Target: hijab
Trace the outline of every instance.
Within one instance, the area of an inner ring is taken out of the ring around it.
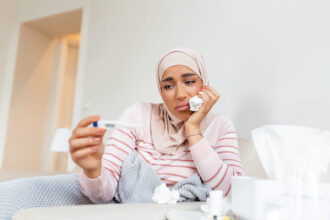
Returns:
[[[184,122],[173,115],[167,107],[165,103],[162,103],[153,105],[151,119],[151,133],[155,149],[161,153],[175,155],[188,150],[188,141],[185,134],[184,127]],[[165,53],[160,60],[157,66],[156,73],[156,78],[159,92],[161,95],[161,80],[166,70],[170,67],[177,65],[183,65],[192,69],[202,80],[204,86],[208,86],[208,80],[203,57],[198,52],[185,48],[175,48]],[[207,124],[205,118],[204,118],[201,124],[201,133],[205,130]]]

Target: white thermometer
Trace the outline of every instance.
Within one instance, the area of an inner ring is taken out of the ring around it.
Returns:
[[[117,121],[101,120],[93,123],[93,127],[108,128],[112,129],[129,128],[133,128],[142,127],[142,125],[138,124],[133,124]]]

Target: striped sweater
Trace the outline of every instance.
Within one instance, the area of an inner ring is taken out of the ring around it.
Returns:
[[[237,175],[242,175],[243,171],[241,166],[236,132],[230,120],[224,116],[217,114],[203,133],[203,138],[187,150],[177,155],[169,155],[158,152],[153,145],[150,126],[152,103],[139,103],[130,107],[123,113],[119,119],[121,121],[136,124],[142,124],[143,128],[121,129],[115,130],[105,144],[105,151],[102,160],[102,167],[100,176],[94,179],[90,179],[81,172],[80,179],[80,183],[83,193],[96,203],[105,203],[111,200],[115,193],[121,173],[121,166],[126,156],[135,149],[139,156],[145,161],[150,164],[161,180],[169,186],[173,186],[178,182],[198,172],[204,183],[208,185],[213,189],[219,189],[223,191],[225,195],[229,194],[231,187],[231,177]]]

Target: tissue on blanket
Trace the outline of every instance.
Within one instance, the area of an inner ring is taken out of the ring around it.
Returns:
[[[91,200],[84,195],[79,186],[79,178],[78,174],[69,174],[65,175],[33,177],[19,179],[0,183],[0,220],[10,220],[16,211],[25,208],[78,205],[93,204]],[[161,181],[152,167],[139,157],[135,150],[124,159],[122,166],[121,174],[115,196],[109,203],[140,203],[153,202],[152,197],[157,186],[162,185]],[[202,182],[200,177],[197,173],[175,184],[171,190],[176,190],[179,195],[178,202],[197,201],[205,201],[210,189],[207,185]]]
[[[162,184],[162,182],[157,175],[151,166],[141,159],[141,158],[136,151],[132,151],[125,159],[122,165],[121,174],[118,184],[114,199],[120,203],[153,203],[152,197],[156,187]]]
[[[190,111],[198,111],[203,103],[203,100],[197,96],[192,97],[194,98],[189,99]]]
[[[162,204],[176,204],[179,199],[179,192],[176,190],[172,190],[172,191],[168,188],[167,187],[165,183],[162,183],[161,185],[156,188],[154,194],[152,198],[155,203]]]

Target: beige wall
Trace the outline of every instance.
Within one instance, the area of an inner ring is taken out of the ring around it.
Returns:
[[[0,119],[2,123],[0,126],[0,168],[2,167],[4,158],[5,148],[7,148],[5,142],[9,129],[7,129],[7,123],[10,117],[9,113],[12,103],[12,96],[11,92],[14,88],[14,77],[17,59],[18,44],[19,40],[18,38],[21,24],[33,20],[61,13],[84,8],[89,2],[88,0],[84,1],[78,0],[60,0],[56,1],[48,0],[31,0],[27,1],[23,0],[2,0],[1,5],[2,3],[10,5],[17,1],[17,4],[8,15],[5,13],[0,15],[1,20],[5,20],[14,17],[13,22],[10,26],[11,30],[11,38],[3,43],[9,47],[8,51],[6,53],[8,60],[5,64],[6,71],[2,74],[0,72],[0,80],[4,74],[3,99],[2,97],[0,100]],[[7,8],[0,6],[1,10]],[[6,61],[0,60],[1,63]],[[66,34],[72,34],[71,32]]]
[[[15,0],[0,0],[0,33],[1,31],[0,38],[0,91],[0,105],[1,103],[1,99],[3,99],[3,91],[4,87],[3,84],[5,83],[4,80],[5,71],[7,66],[8,53],[10,42],[13,27],[14,23],[14,18],[16,11],[16,7],[17,1]]]
[[[17,58],[17,51],[19,39],[18,39],[20,27],[22,23],[56,14],[74,10],[83,8],[90,3],[88,0],[60,0],[56,1],[50,0],[1,0],[0,11],[0,20],[4,22],[7,26],[1,26],[1,35],[0,37],[4,36],[6,38],[0,45],[8,46],[8,50],[6,47],[1,47],[0,54],[0,63],[5,65],[0,67],[0,79],[4,79],[4,82],[0,81],[0,95],[2,94],[0,101],[0,119],[2,123],[0,125],[0,169],[4,158],[5,142],[7,134],[7,123],[9,119],[9,111],[11,103],[11,93],[14,80],[14,76]],[[2,33],[2,31],[12,32],[7,35]],[[8,60],[3,59],[2,54],[4,54]],[[3,68],[6,72],[1,72]],[[10,27],[7,28],[8,24]]]
[[[71,124],[73,111],[73,107],[75,91],[76,79],[77,68],[79,49],[79,40],[75,41],[68,39],[64,40],[67,48],[65,65],[64,70],[61,86],[60,102],[61,100],[59,113],[60,117],[58,123],[58,127],[71,128]]]
[[[65,162],[64,157],[60,162],[56,156],[62,156],[54,154],[50,149],[51,143],[57,128],[71,128],[72,115],[73,109],[76,75],[79,46],[79,41],[78,39],[74,41],[65,37],[57,39],[54,40],[55,47],[51,75],[51,85],[50,85],[48,98],[49,100],[47,108],[43,141],[43,149],[41,161],[41,170],[52,170],[61,167],[63,168],[59,170],[65,170]],[[63,161],[64,163],[58,164]]]
[[[8,123],[5,153],[3,169],[26,170],[39,170],[40,166],[41,153],[42,149],[42,140],[44,133],[45,117],[48,100],[48,92],[50,81],[50,75],[53,50],[53,46],[51,38],[36,31],[27,26],[23,25],[20,34],[20,41],[18,49],[13,89]]]

